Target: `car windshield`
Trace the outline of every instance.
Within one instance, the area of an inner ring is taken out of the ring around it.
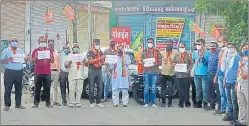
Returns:
[[[134,53],[128,53],[126,54],[130,57],[131,63],[132,64],[136,64],[136,62],[135,58]]]

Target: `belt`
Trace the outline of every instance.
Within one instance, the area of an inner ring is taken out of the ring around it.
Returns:
[[[55,69],[51,69],[51,71],[60,71],[56,69]]]

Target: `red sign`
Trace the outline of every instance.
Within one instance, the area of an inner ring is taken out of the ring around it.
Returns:
[[[113,27],[111,32],[111,36],[112,40],[113,40],[117,43],[115,44],[121,44],[128,47],[129,48],[131,41],[131,30],[130,28],[120,27]]]

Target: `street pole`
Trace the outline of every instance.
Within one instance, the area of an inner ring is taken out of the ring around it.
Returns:
[[[92,21],[91,8],[91,1],[88,1],[88,30],[89,44],[89,50],[91,48],[92,42]]]
[[[75,12],[73,23],[73,43],[77,43],[77,5],[75,2],[74,9],[74,14]]]

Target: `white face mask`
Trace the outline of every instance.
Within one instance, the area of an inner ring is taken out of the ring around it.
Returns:
[[[148,43],[148,48],[153,48],[153,44],[152,43]]]
[[[95,45],[95,49],[98,50],[100,49],[100,46],[99,45]]]
[[[186,52],[185,51],[185,48],[179,48],[179,52],[182,53]]]
[[[197,45],[197,50],[201,50],[202,48],[202,46],[201,45]]]
[[[228,48],[228,53],[230,53],[230,54],[236,51],[235,50],[234,48]]]

